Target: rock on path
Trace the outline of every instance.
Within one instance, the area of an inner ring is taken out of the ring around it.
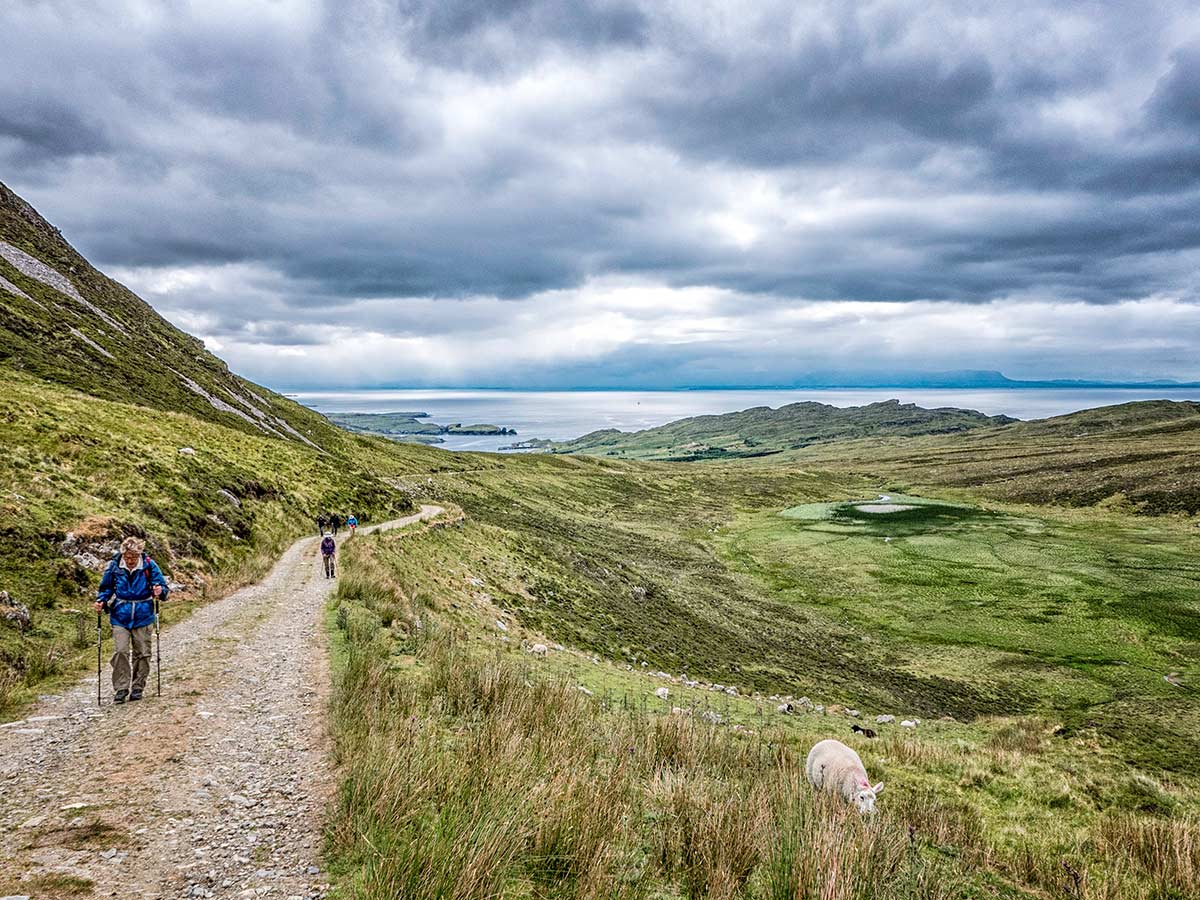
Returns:
[[[0,728],[0,894],[46,895],[37,888],[57,875],[91,880],[96,897],[321,897],[328,887],[320,862],[322,812],[333,784],[327,757],[326,709],[330,675],[321,612],[335,582],[322,577],[315,536],[293,543],[263,581],[196,610],[191,617],[163,632],[163,696],[155,698],[153,669],[146,700],[114,707],[106,680],[103,706],[96,707],[94,674],[61,695],[46,697],[19,727]],[[441,507],[423,506],[419,514],[359,531],[364,532],[405,526],[441,513]]]

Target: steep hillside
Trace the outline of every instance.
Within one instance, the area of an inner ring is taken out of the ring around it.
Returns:
[[[131,291],[98,271],[70,246],[61,233],[7,187],[0,182],[0,364],[102,398],[181,412],[248,432],[278,437],[332,450],[342,439],[342,433],[312,411],[235,375],[197,339],[171,325]]]
[[[927,409],[893,400],[858,407],[842,408],[814,402],[795,403],[778,408],[758,407],[726,414],[693,417],[632,433],[604,429],[551,447],[554,452],[579,453],[647,459],[682,461],[757,457],[818,443],[880,435],[908,435],[956,433],[992,425],[1001,425],[1017,421],[1005,416],[990,417],[976,411],[952,408]]]

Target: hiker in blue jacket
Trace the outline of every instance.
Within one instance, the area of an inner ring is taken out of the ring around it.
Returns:
[[[152,634],[155,617],[154,598],[165,600],[170,592],[159,566],[144,553],[144,541],[134,537],[127,537],[103,575],[98,591],[95,609],[109,613],[114,641],[114,651],[111,662],[115,703],[141,699],[149,673],[152,650]]]

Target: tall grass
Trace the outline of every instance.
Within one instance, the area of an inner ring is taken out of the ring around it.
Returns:
[[[661,715],[583,695],[572,682],[545,677],[525,657],[461,638],[460,624],[444,625],[436,609],[390,573],[373,540],[350,548],[353,562],[336,595],[341,664],[332,708],[341,785],[329,823],[329,851],[346,896],[361,898],[579,898],[725,900],[880,900],[884,898],[1049,897],[1161,900],[1191,896],[1200,873],[1198,826],[1194,821],[1149,818],[1138,812],[1106,815],[1096,828],[996,842],[979,809],[958,786],[958,771],[971,754],[1015,759],[1043,752],[1047,724],[1033,719],[1004,729],[983,748],[945,745],[909,734],[886,737],[875,748],[888,763],[926,772],[930,779],[892,781],[876,815],[864,817],[838,798],[814,794],[803,778],[803,746],[709,725],[694,715]]]
[[[931,849],[936,842],[976,835],[979,823],[962,808],[910,803],[867,820],[838,800],[814,796],[803,782],[802,761],[791,749],[715,728],[696,719],[606,707],[566,682],[533,678],[525,663],[506,654],[482,652],[428,622],[419,642],[404,641],[417,657],[416,667],[396,668],[395,635],[415,633],[415,610],[400,591],[358,574],[340,585],[338,625],[345,650],[333,710],[342,781],[329,828],[330,848],[352,897],[427,898],[556,897],[585,898],[818,898],[944,897],[943,886],[957,883],[956,862]],[[407,607],[386,629],[377,610]]]

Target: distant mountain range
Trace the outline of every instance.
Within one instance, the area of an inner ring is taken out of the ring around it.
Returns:
[[[732,389],[740,390],[849,389],[922,388],[937,389],[987,389],[1057,388],[1064,389],[1107,388],[1154,388],[1175,389],[1200,388],[1200,382],[1183,382],[1170,379],[1140,380],[1053,379],[1031,380],[1013,379],[996,370],[957,370],[940,372],[890,372],[848,373],[844,372],[812,373],[801,376],[785,384],[733,386],[721,385],[691,388],[715,390]]]

